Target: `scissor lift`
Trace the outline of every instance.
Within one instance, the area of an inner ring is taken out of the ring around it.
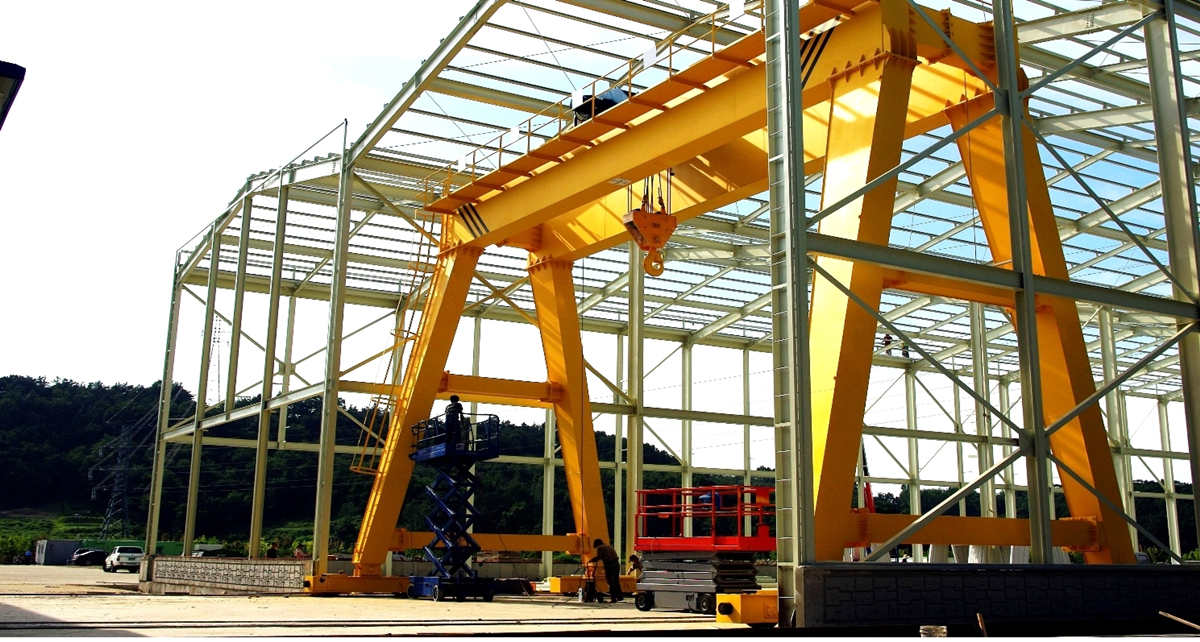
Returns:
[[[775,551],[776,543],[767,520],[774,515],[773,487],[730,485],[705,487],[638,490],[637,533],[635,547],[643,556],[644,573],[637,585],[636,607],[646,612],[655,607],[711,614],[716,612],[718,594],[756,593],[761,587],[757,584],[754,563],[755,554]],[[685,525],[690,523],[691,531],[685,535]]]
[[[481,548],[470,532],[480,515],[472,503],[479,486],[479,479],[471,469],[477,463],[499,456],[499,418],[494,415],[487,415],[472,424],[468,417],[475,416],[464,414],[457,431],[448,428],[446,418],[439,417],[424,421],[412,427],[413,441],[412,460],[433,466],[437,471],[434,481],[424,489],[433,507],[424,519],[434,536],[423,549],[425,556],[433,565],[433,576],[412,576],[409,591],[409,597],[432,596],[437,602],[451,598],[461,602],[470,597],[491,601],[495,593],[494,580],[478,577],[477,571],[468,565],[471,559]]]

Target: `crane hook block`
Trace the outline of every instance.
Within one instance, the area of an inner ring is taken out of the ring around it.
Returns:
[[[661,210],[651,210],[645,207],[629,210],[623,218],[624,225],[641,250],[648,252],[642,264],[646,272],[653,276],[660,276],[664,270],[664,262],[661,251],[677,226],[676,217]]]

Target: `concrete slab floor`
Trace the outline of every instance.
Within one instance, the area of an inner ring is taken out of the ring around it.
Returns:
[[[0,566],[0,636],[240,636],[383,635],[540,634],[556,632],[586,634],[688,631],[701,634],[731,627],[714,623],[712,616],[658,611],[639,613],[630,599],[615,605],[578,604],[564,596],[499,597],[493,602],[440,603],[380,596],[331,597],[289,596],[151,596],[136,592],[136,576],[128,573],[108,574],[95,567]],[[739,626],[728,632],[748,632]]]

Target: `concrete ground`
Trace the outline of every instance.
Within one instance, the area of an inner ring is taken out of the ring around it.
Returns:
[[[0,636],[261,636],[362,635],[539,634],[556,632],[586,634],[690,631],[696,634],[731,628],[730,633],[748,633],[745,627],[715,624],[711,616],[663,611],[638,612],[630,599],[615,605],[578,604],[564,596],[498,597],[494,602],[436,603],[431,601],[369,596],[341,597],[279,596],[151,596],[137,592],[137,575],[125,572],[108,574],[96,567],[4,566],[0,566]]]

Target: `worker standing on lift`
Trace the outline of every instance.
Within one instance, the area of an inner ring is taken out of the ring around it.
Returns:
[[[451,453],[456,447],[460,440],[459,438],[463,412],[463,407],[457,395],[451,395],[450,402],[447,406],[444,414],[446,453]]]
[[[595,539],[593,543],[595,550],[595,554],[591,561],[599,561],[604,565],[605,579],[608,585],[612,604],[622,600],[624,596],[620,584],[620,561],[619,556],[615,550],[601,539]]]

